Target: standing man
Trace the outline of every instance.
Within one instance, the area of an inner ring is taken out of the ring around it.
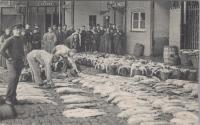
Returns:
[[[42,49],[46,50],[47,52],[51,53],[53,48],[54,47],[56,42],[57,42],[57,38],[54,32],[53,31],[53,30],[50,26],[48,29],[48,32],[44,34],[42,42]]]
[[[24,37],[26,45],[27,51],[27,53],[31,51],[32,46],[31,45],[31,41],[32,35],[31,26],[28,24],[26,24],[25,27],[25,32]]]
[[[57,38],[57,42],[54,44],[57,45],[64,44],[65,36],[65,34],[62,30],[61,26],[58,26],[58,29],[55,33]]]
[[[85,26],[82,26],[81,31],[80,35],[81,33],[81,51],[84,52],[85,52],[86,48],[85,44],[86,36],[86,30]]]
[[[5,40],[9,38],[10,36],[11,38],[11,30],[12,29],[9,28],[5,29],[5,33],[0,37],[0,47],[5,41]],[[1,64],[2,67],[6,68],[6,59],[2,56],[0,56],[0,60]]]
[[[37,49],[41,49],[41,34],[39,30],[39,27],[35,27],[33,30],[32,39],[31,43],[32,45],[31,44],[32,48],[31,47],[32,50]]]
[[[21,34],[21,32],[22,26],[18,25],[17,25],[13,27],[13,36],[12,36],[5,41],[2,46],[0,51],[1,55],[5,57],[6,58],[6,62],[8,71],[8,86],[6,96],[6,100],[4,101],[8,104],[13,104],[17,103],[16,94],[17,96],[16,91],[17,87],[22,68],[23,68],[24,52],[24,40],[20,34]]]
[[[65,38],[63,39],[68,39],[66,38],[70,36],[68,36],[67,25],[63,25],[62,30],[64,32]]]

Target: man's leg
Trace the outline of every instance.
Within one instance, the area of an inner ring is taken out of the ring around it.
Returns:
[[[17,66],[15,59],[14,61],[8,61],[6,62],[8,71],[8,84],[6,96],[6,101],[7,101],[11,104],[12,104],[14,99],[16,95],[16,87],[18,83],[17,78],[18,77],[17,70],[16,66]]]
[[[36,84],[41,85],[42,83],[41,73],[40,68],[38,64],[33,57],[27,56],[27,59],[30,67],[32,71],[32,76],[35,78],[33,78]]]
[[[16,63],[16,80],[15,78],[16,83],[13,88],[14,88],[14,92],[13,99],[14,103],[17,99],[16,100],[17,93],[16,92],[19,80],[20,75],[23,68],[23,61],[22,60],[18,60]]]

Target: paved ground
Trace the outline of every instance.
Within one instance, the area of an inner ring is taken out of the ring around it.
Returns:
[[[33,84],[29,83],[20,83],[18,89],[19,96],[18,97],[21,103],[21,105],[16,105],[15,107],[18,113],[18,116],[14,119],[12,119],[0,121],[0,125],[126,125],[126,121],[122,119],[117,118],[117,114],[119,113],[119,108],[110,104],[107,103],[104,99],[99,97],[99,95],[93,94],[90,89],[84,88],[82,88],[82,89],[86,91],[86,93],[82,93],[81,95],[98,98],[95,102],[97,106],[92,108],[96,108],[106,112],[106,114],[102,116],[93,117],[85,118],[67,118],[62,114],[66,105],[67,104],[63,104],[62,100],[60,99],[58,94],[56,93],[55,89],[43,90],[42,91]],[[1,84],[0,89],[1,95],[4,93],[6,84]],[[81,84],[77,84],[79,85],[74,85],[73,88],[81,88]],[[44,100],[40,100],[39,98],[44,98]],[[22,94],[24,93],[31,93],[29,94]],[[30,90],[34,91],[32,92],[28,91]],[[69,83],[70,84],[71,83],[67,82],[65,84]]]
[[[118,105],[114,105],[107,102],[108,97],[101,97],[100,98],[101,94],[94,94],[94,90],[83,86],[83,84],[76,83],[69,79],[65,79],[58,80],[60,79],[55,80],[56,83],[60,83],[64,85],[63,87],[67,87],[76,89],[80,89],[84,91],[83,93],[76,93],[76,94],[93,98],[97,100],[91,101],[97,105],[89,109],[98,109],[106,113],[105,115],[95,117],[81,118],[68,118],[63,115],[63,111],[65,111],[68,104],[64,104],[60,96],[56,90],[59,87],[53,88],[55,89],[43,90],[37,87],[37,86],[31,83],[20,83],[18,89],[18,99],[21,100],[22,105],[15,106],[18,113],[18,116],[14,119],[0,121],[0,125],[127,125],[127,118],[119,118],[118,116],[122,111]],[[126,91],[131,91],[133,89],[135,93],[134,97],[139,99],[155,101],[157,98],[157,96],[164,98],[171,97],[169,93],[163,91],[159,93],[155,92],[155,91],[152,87],[146,86],[135,85],[126,87]],[[186,99],[189,100],[189,103],[194,104],[194,112],[190,104],[190,111],[197,113],[196,105],[197,99],[192,98],[186,94],[182,94],[180,95],[175,95],[177,99],[181,98],[185,99],[182,101],[186,102]],[[90,78],[92,79],[93,76],[98,73],[94,68],[87,68],[83,66],[82,69],[82,74],[88,74],[89,78],[80,78],[90,83]],[[170,113],[163,113],[159,108],[159,115],[155,121],[159,121],[161,120],[167,122],[167,125],[172,125],[168,124],[173,117]],[[112,82],[112,78],[117,78],[114,80],[120,83],[120,79],[121,81],[130,79],[126,77],[119,77],[111,76],[111,78],[104,77]],[[0,95],[5,94],[5,84],[0,84]],[[97,85],[101,84],[94,76],[93,81],[96,81]],[[137,109],[144,108],[138,105],[140,107]],[[168,89],[172,91],[172,88]],[[96,78],[101,78],[100,76]],[[67,93],[63,95],[68,95]],[[184,125],[189,125],[188,123]],[[177,90],[176,88],[173,90]],[[87,85],[90,86],[90,84]],[[147,105],[150,106],[152,105]]]

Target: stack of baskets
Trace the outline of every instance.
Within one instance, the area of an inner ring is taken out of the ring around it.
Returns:
[[[181,63],[183,66],[193,66],[194,68],[198,68],[199,58],[199,50],[192,50],[186,49],[188,50],[184,49],[182,50],[180,50],[179,55],[180,55]]]
[[[166,46],[165,45],[163,54],[164,62],[165,64],[172,65],[179,65],[180,64],[178,52],[178,48],[175,46]]]

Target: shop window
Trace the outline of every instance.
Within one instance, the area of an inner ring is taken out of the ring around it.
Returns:
[[[132,12],[131,15],[131,31],[145,31],[145,13],[143,12]]]

